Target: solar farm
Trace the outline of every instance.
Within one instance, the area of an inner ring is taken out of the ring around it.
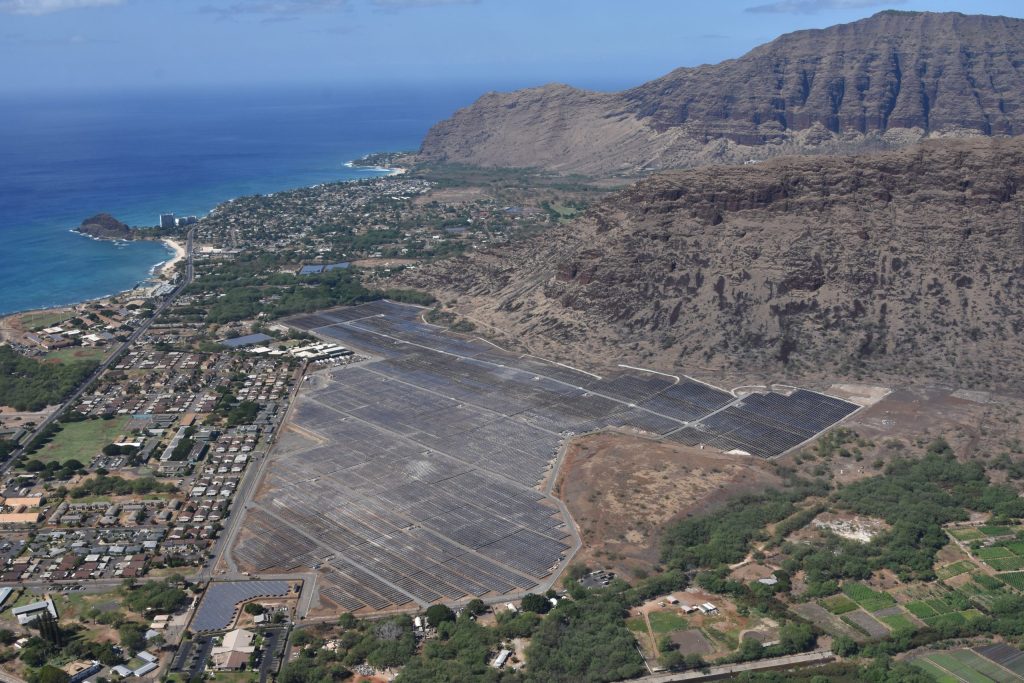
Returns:
[[[636,428],[656,438],[770,458],[797,446],[858,410],[855,404],[807,390],[739,396],[691,379],[635,370],[622,370],[605,377],[535,357],[504,351],[484,341],[457,335],[419,320],[422,308],[383,301],[289,318],[286,324],[374,357],[371,361],[318,373],[304,386],[293,408],[289,432],[281,437],[262,485],[247,513],[232,557],[253,573],[318,568],[320,596],[346,610],[370,612],[476,597],[494,599],[546,588],[579,545],[572,522],[560,502],[543,491],[565,438],[610,427]]]

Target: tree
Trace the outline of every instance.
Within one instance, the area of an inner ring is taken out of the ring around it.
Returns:
[[[51,665],[44,665],[35,674],[32,683],[69,683],[70,677],[66,672],[61,669]]]
[[[435,627],[444,622],[454,622],[456,618],[455,614],[448,606],[441,604],[432,605],[426,610],[425,615],[428,623]]]
[[[144,650],[146,646],[145,631],[142,625],[135,622],[126,622],[119,627],[118,631],[121,645],[128,650],[132,652],[138,652]]]
[[[523,610],[540,614],[544,614],[548,612],[552,606],[549,600],[543,596],[531,593],[527,593],[522,599],[521,604]]]
[[[243,608],[246,613],[252,615],[257,615],[264,614],[267,610],[262,604],[254,602],[248,602]]]
[[[487,608],[483,601],[477,598],[474,598],[468,602],[465,609],[468,613],[475,616],[486,612]]]

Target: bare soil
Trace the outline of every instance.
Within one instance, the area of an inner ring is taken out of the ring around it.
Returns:
[[[638,571],[648,571],[659,561],[659,540],[666,525],[686,515],[698,514],[723,505],[736,496],[765,489],[779,483],[771,464],[750,457],[728,456],[713,451],[659,442],[613,431],[585,437],[570,444],[554,492],[566,503],[583,539],[583,545],[575,560],[589,566],[611,569],[627,576],[635,576]]]

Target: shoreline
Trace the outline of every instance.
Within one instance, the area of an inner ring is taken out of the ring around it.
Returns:
[[[175,240],[170,238],[162,238],[159,240],[174,251],[173,255],[169,260],[156,264],[151,271],[154,276],[163,277],[169,275],[171,270],[180,262],[184,260],[187,254],[184,246]]]
[[[0,321],[11,317],[30,313],[72,308],[79,305],[98,302],[129,293],[136,289],[137,285],[122,290],[108,293],[100,296],[83,298],[74,301],[5,312],[0,312]],[[181,262],[186,257],[186,250],[182,244],[171,238],[159,238],[159,241],[174,252],[170,258],[152,265],[149,270],[149,277],[165,277],[177,263]],[[343,166],[350,169],[385,174],[378,177],[392,177],[404,174],[409,170],[405,168],[363,167],[355,165],[355,160],[344,162]],[[118,240],[106,240],[82,233],[72,228],[68,232],[97,241],[115,242]],[[220,202],[205,215],[210,215],[220,206],[231,202],[238,198],[230,198]],[[328,182],[358,182],[358,179],[327,181]],[[298,187],[280,191],[288,191],[313,186]]]

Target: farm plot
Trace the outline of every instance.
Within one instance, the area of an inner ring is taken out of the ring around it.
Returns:
[[[844,594],[840,594],[823,599],[818,603],[834,615],[841,615],[858,609],[858,605],[852,600]]]
[[[1024,572],[1009,572],[1009,573],[998,574],[998,579],[1002,581],[1012,588],[1019,590],[1024,591]]]
[[[895,605],[895,601],[889,594],[876,591],[863,584],[848,582],[842,586],[842,592],[867,611],[874,612]]]
[[[889,629],[873,616],[861,610],[858,610],[842,616],[842,620],[859,630],[865,633],[872,638],[884,638],[890,634]]]
[[[934,652],[914,660],[913,663],[927,672],[938,680],[966,681],[970,683],[987,683],[994,681],[1001,683],[1021,680],[1018,675],[971,650],[956,650],[947,652]]]
[[[940,580],[945,580],[973,570],[977,569],[977,565],[968,560],[962,560],[939,568],[936,573]]]

